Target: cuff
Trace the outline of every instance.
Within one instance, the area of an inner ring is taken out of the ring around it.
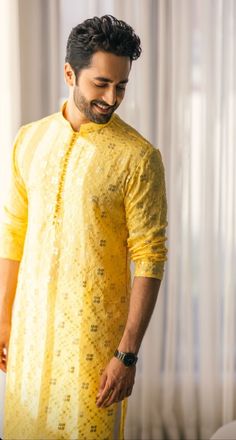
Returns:
[[[139,276],[156,278],[162,280],[163,278],[165,261],[156,261],[146,260],[142,260],[140,261],[136,261],[135,264],[135,269],[134,276]]]

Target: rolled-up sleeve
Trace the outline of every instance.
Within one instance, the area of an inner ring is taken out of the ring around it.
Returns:
[[[20,146],[22,135],[22,129],[20,129],[16,137],[12,150],[11,159],[10,174],[8,184],[8,190],[1,207],[0,226],[0,258],[7,258],[20,261],[22,257],[25,237],[27,226],[28,209],[27,194],[24,182],[22,178],[18,163],[18,151]]]
[[[165,245],[166,238],[167,216],[167,205],[165,179],[165,171],[160,150],[153,147],[142,158],[132,175],[127,179],[124,199],[126,215],[126,221],[128,232],[127,244],[130,254],[131,259],[135,264],[135,276],[142,276],[163,279],[164,265],[167,258],[167,249]]]

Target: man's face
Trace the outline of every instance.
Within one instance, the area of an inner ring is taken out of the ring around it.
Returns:
[[[131,66],[130,58],[125,56],[118,56],[107,52],[99,51],[92,55],[90,67],[80,70],[76,84],[75,77],[71,91],[73,94],[73,100],[76,107],[79,112],[83,122],[105,123],[109,121],[113,112],[118,108],[124,97],[126,86]],[[65,65],[65,72],[71,70],[70,64]]]

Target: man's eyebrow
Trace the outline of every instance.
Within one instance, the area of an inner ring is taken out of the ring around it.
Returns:
[[[113,81],[111,79],[103,77],[96,77],[93,79],[105,82],[112,83]],[[119,82],[120,83],[127,83],[128,81],[128,79],[126,79]]]

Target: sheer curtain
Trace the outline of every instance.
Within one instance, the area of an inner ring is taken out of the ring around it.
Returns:
[[[158,90],[157,97],[158,107],[157,140],[165,152],[169,206],[169,258],[166,279],[166,288],[162,297],[163,309],[159,308],[158,314],[164,316],[164,330],[160,336],[163,344],[159,354],[164,364],[157,374],[162,383],[162,397],[155,393],[156,403],[160,405],[162,422],[169,438],[206,439],[221,425],[236,418],[235,393],[236,342],[235,307],[235,217],[236,212],[235,181],[236,156],[235,149],[236,48],[234,43],[236,35],[236,5],[233,0],[172,1],[159,2],[157,23],[158,33]]]

